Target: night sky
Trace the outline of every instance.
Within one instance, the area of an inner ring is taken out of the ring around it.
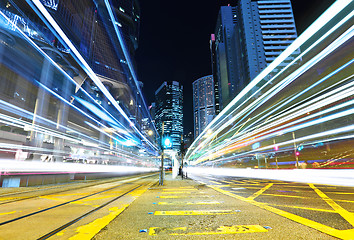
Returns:
[[[144,83],[143,91],[147,104],[149,104],[154,101],[154,94],[158,87],[165,81],[178,81],[184,86],[184,133],[193,132],[193,114],[192,91],[192,82],[201,77],[212,74],[211,69],[209,44],[210,34],[214,32],[217,17],[220,6],[225,6],[230,3],[234,7],[238,0],[229,1],[219,0],[196,1],[192,0],[167,1],[157,0],[140,0],[141,12],[141,19],[139,47],[136,53],[138,79]],[[334,2],[334,0],[292,0],[292,4],[298,36]]]

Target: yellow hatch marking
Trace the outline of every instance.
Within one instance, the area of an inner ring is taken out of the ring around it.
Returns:
[[[272,183],[269,184],[257,192],[252,195],[248,197],[248,199],[253,200],[256,198],[268,189],[274,184]]]
[[[326,192],[332,194],[346,195],[354,195],[354,193],[338,192]]]
[[[317,198],[309,197],[305,197],[290,195],[273,194],[269,194],[265,193],[261,195],[273,196],[282,197],[295,198],[310,199],[315,199]],[[351,203],[354,203],[354,201],[349,200],[345,200],[333,199],[336,201]],[[240,193],[239,191],[238,193]]]
[[[305,197],[290,195],[275,194],[264,194],[262,195],[273,196],[282,197],[295,198],[310,199],[315,199],[310,197]]]
[[[193,188],[171,188],[167,189],[161,189],[164,191],[197,191],[197,189]]]
[[[215,184],[221,185],[221,183],[211,180],[208,181]]]
[[[159,196],[159,198],[186,198],[183,196]]]
[[[326,226],[326,225],[310,220],[299,216],[279,209],[272,207],[264,203],[257,202],[257,201],[245,198],[219,188],[216,186],[208,186],[211,188],[224,194],[235,198],[249,203],[279,215],[299,223],[315,229],[319,231],[323,232],[327,234],[338,238],[343,239],[349,240],[354,238],[353,237],[354,229],[346,230],[338,230],[334,228]]]
[[[220,204],[220,202],[212,201],[210,202],[158,202],[158,205],[201,205],[216,204]]]
[[[272,206],[283,207],[294,208],[301,209],[310,210],[317,211],[326,212],[335,213],[335,211],[333,210],[319,209],[315,208],[301,207],[297,206],[283,205],[273,204],[267,203]]]
[[[186,196],[174,195],[170,195],[172,196],[159,196],[157,197],[162,199],[165,198],[165,199],[168,198],[172,199],[177,198],[188,198],[186,197],[191,198],[211,198],[215,196],[202,195],[198,195]]]
[[[215,228],[204,228],[194,229],[190,227],[189,228],[185,227],[171,228],[164,228],[154,227],[149,229],[149,235],[157,235],[160,233],[166,233],[170,235],[205,235],[226,234],[251,233],[258,232],[267,232],[269,231],[259,225],[236,225],[232,226],[222,226]]]
[[[335,199],[335,201],[345,202],[350,203],[354,203],[354,201],[348,200],[341,200]]]
[[[13,212],[8,212],[0,213],[0,217],[2,215],[7,215],[16,213],[18,211],[11,211]]]
[[[185,211],[155,211],[154,215],[214,215],[229,214],[233,214],[237,213],[233,210],[189,210]]]
[[[161,194],[191,194],[191,192],[161,192]]]
[[[320,190],[312,184],[309,184],[310,187],[329,205],[339,214],[349,223],[353,226],[354,226],[354,214],[349,212],[343,208],[325,194]]]

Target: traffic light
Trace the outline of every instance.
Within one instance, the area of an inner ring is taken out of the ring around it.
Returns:
[[[164,149],[171,148],[172,146],[172,142],[171,138],[167,136],[168,137],[164,137],[162,143],[162,145]]]

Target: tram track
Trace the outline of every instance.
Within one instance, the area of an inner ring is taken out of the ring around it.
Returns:
[[[114,182],[129,179],[129,177],[124,177],[126,178],[119,179],[117,180],[116,178],[112,180],[113,179],[100,181],[98,184],[95,180],[91,183],[86,183],[84,182],[72,183],[76,185],[79,184],[85,184],[84,186],[80,185],[78,186],[74,186],[70,187],[69,185],[65,185],[66,189],[58,191],[51,192],[44,194],[37,194],[30,196],[21,197],[21,195],[35,193],[40,193],[44,191],[48,191],[53,190],[60,188],[61,187],[51,187],[38,189],[34,190],[17,192],[2,194],[0,194],[0,205],[2,205],[17,202],[35,198],[37,197],[41,197],[49,195],[62,193],[79,189],[96,186],[100,185]],[[12,197],[13,195],[14,199],[9,200],[1,202],[1,198],[5,198]],[[156,173],[154,174],[149,174],[143,177],[147,177],[151,176],[156,175]]]
[[[84,225],[110,213],[111,209],[119,208],[124,210],[127,205],[134,200],[139,192],[143,192],[150,186],[156,183],[155,174],[151,174],[142,176],[126,179],[115,184],[114,181],[107,181],[83,187],[61,191],[54,193],[42,195],[36,199],[33,197],[27,201],[22,201],[20,205],[16,203],[2,205],[2,211],[0,214],[3,220],[0,224],[1,237],[9,237],[5,239],[40,239],[57,238],[59,234],[68,233],[75,234],[75,229],[79,226]],[[20,236],[14,235],[17,229],[21,229]],[[60,203],[53,204],[53,201],[60,201]]]
[[[73,220],[46,234],[38,238],[38,240],[42,240],[47,239],[52,236],[58,233],[68,227],[72,225],[92,213],[97,211],[111,203],[115,201],[129,193],[137,189],[143,185],[139,185],[135,187],[121,195],[116,197],[105,203],[80,216]]]

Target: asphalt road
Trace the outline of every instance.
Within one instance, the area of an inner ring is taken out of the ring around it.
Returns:
[[[134,202],[120,215],[95,236],[94,240],[107,239],[322,239],[353,239],[354,233],[352,222],[353,214],[353,188],[344,188],[332,186],[315,186],[304,184],[264,180],[228,178],[216,178],[212,176],[188,176],[193,179],[183,180],[179,179],[173,180],[168,175],[163,186],[153,186]],[[322,195],[327,194],[331,199]]]
[[[158,186],[158,175],[152,175],[148,177],[140,176],[94,181],[81,182],[73,184],[45,186],[29,188],[0,189],[0,239],[96,239],[212,239],[322,239],[354,239],[354,188],[336,186],[254,179],[219,177],[208,175],[189,175],[189,179],[172,179],[171,174],[167,174],[163,186]]]

